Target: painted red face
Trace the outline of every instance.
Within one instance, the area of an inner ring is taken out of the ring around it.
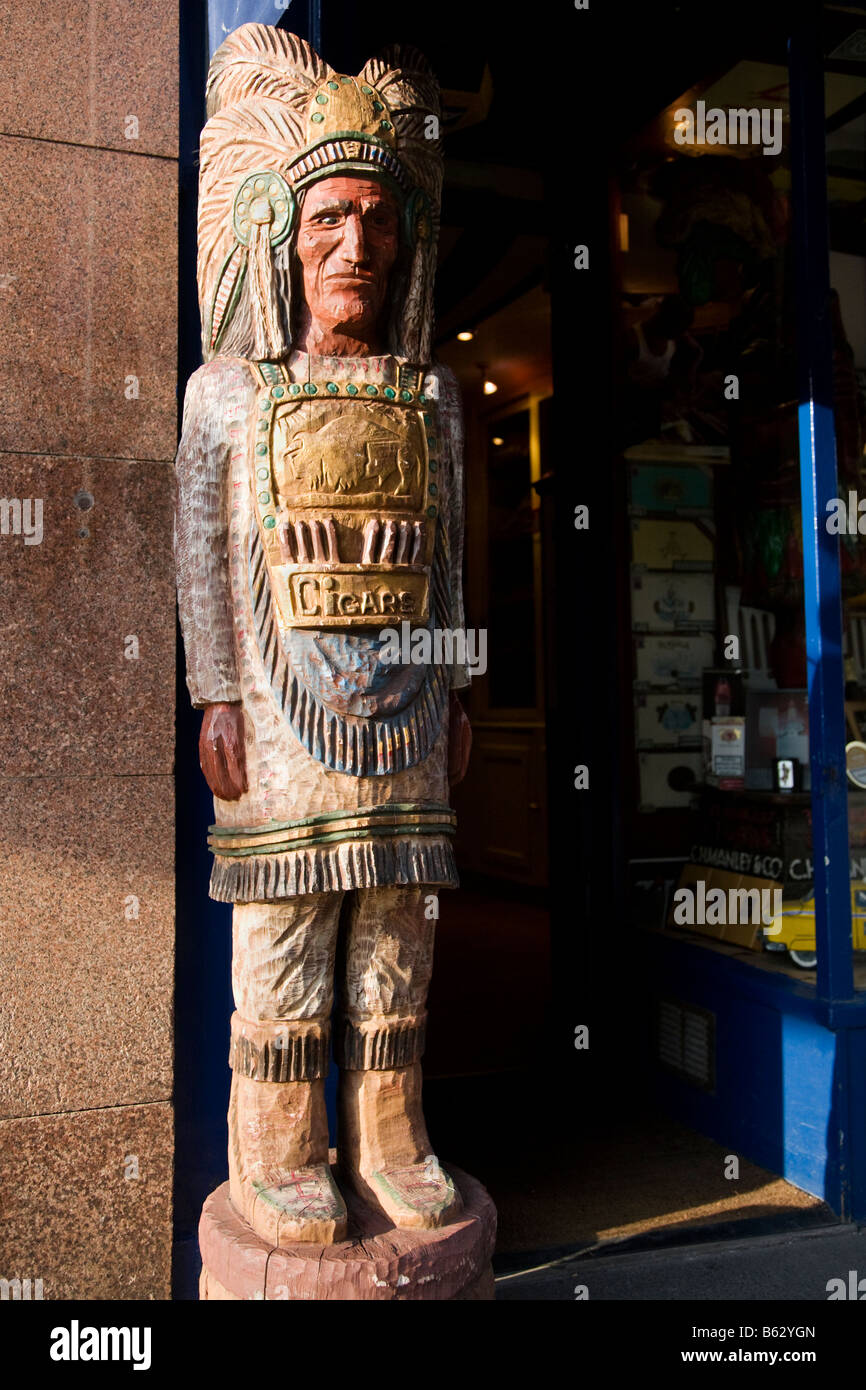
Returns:
[[[342,334],[355,341],[373,344],[387,293],[389,276],[399,250],[398,206],[391,192],[376,181],[362,176],[332,176],[315,183],[306,193],[300,218],[296,247],[302,270],[303,297],[314,338],[327,339]]]

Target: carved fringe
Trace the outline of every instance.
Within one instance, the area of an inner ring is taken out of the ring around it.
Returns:
[[[234,1014],[232,1020],[229,1064],[232,1070],[248,1078],[259,1081],[280,1082],[317,1079],[328,1075],[330,1028],[328,1023],[314,1020],[252,1022]]]
[[[250,533],[249,580],[258,648],[273,694],[293,732],[310,754],[330,769],[354,776],[389,775],[414,766],[428,757],[438,738],[448,699],[449,678],[445,666],[429,667],[424,682],[408,707],[394,715],[379,717],[356,717],[337,714],[301,682],[290,663],[278,631],[276,610],[256,519],[252,520]],[[443,526],[438,525],[431,580],[434,604],[430,625],[435,628],[439,613],[449,614],[447,535]]]
[[[215,856],[210,883],[210,896],[218,902],[253,902],[313,893],[345,891],[369,887],[408,884],[454,887],[459,883],[452,845],[439,838],[418,838],[361,841],[275,854],[231,859]]]
[[[335,1054],[338,1065],[348,1070],[388,1070],[410,1065],[421,1058],[424,1048],[426,1025],[426,1014],[405,1019],[389,1020],[376,1019],[357,1024],[349,1019],[343,1019],[335,1039]]]
[[[249,249],[249,288],[256,357],[260,359],[269,359],[281,356],[285,350],[277,302],[272,248],[270,242],[270,227],[266,224],[254,224],[251,229]]]

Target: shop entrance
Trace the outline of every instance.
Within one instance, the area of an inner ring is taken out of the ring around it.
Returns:
[[[820,144],[828,166],[829,250],[825,245],[839,498],[862,495],[866,368],[864,72],[856,11],[828,8],[822,44],[826,113],[793,121],[785,9],[734,4],[714,30],[703,7],[654,4],[621,25],[598,5],[576,19],[593,30],[585,47],[575,40],[574,14],[522,32],[485,8],[440,4],[436,18],[385,3],[361,17],[324,4],[320,48],[344,71],[355,71],[377,43],[412,42],[427,54],[443,86],[446,166],[437,290],[436,354],[459,378],[466,417],[467,526],[464,571],[474,680],[462,696],[475,732],[469,775],[455,791],[461,888],[441,896],[425,1075],[426,1112],[434,1148],[487,1184],[500,1212],[499,1272],[505,1280],[535,1262],[614,1241],[654,1241],[788,1229],[866,1215],[866,973],[856,954],[851,992],[820,989],[810,745],[815,670],[807,648],[808,552],[817,512],[802,502],[801,313],[820,275],[821,247],[803,257],[791,129]],[[866,573],[854,531],[840,534],[848,742],[866,742]],[[770,921],[674,921],[675,894],[703,892],[770,894]],[[857,929],[866,818],[853,785],[849,797],[852,926]],[[227,1073],[220,1062],[207,1103],[214,1161],[222,1162]],[[213,951],[208,1011],[226,1017],[227,960]],[[725,111],[725,146],[710,136],[714,110]],[[768,111],[767,121],[729,120],[727,112]],[[599,53],[606,54],[609,92],[600,100]]]

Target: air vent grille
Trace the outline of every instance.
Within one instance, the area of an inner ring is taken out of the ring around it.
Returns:
[[[661,1064],[698,1087],[710,1091],[715,1088],[715,1016],[710,1012],[688,1004],[660,998],[656,1010],[656,1055]]]

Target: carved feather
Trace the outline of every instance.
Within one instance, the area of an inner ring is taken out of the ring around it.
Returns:
[[[211,349],[215,346],[219,337],[227,306],[238,283],[239,276],[245,271],[246,257],[245,249],[238,244],[231,253],[220,276],[214,300],[210,342]]]
[[[329,76],[332,70],[305,41],[281,29],[256,23],[250,23],[241,26],[230,34],[214,55],[210,65],[207,86],[207,111],[210,116],[232,104],[270,96],[297,107],[305,107],[313,89]]]

